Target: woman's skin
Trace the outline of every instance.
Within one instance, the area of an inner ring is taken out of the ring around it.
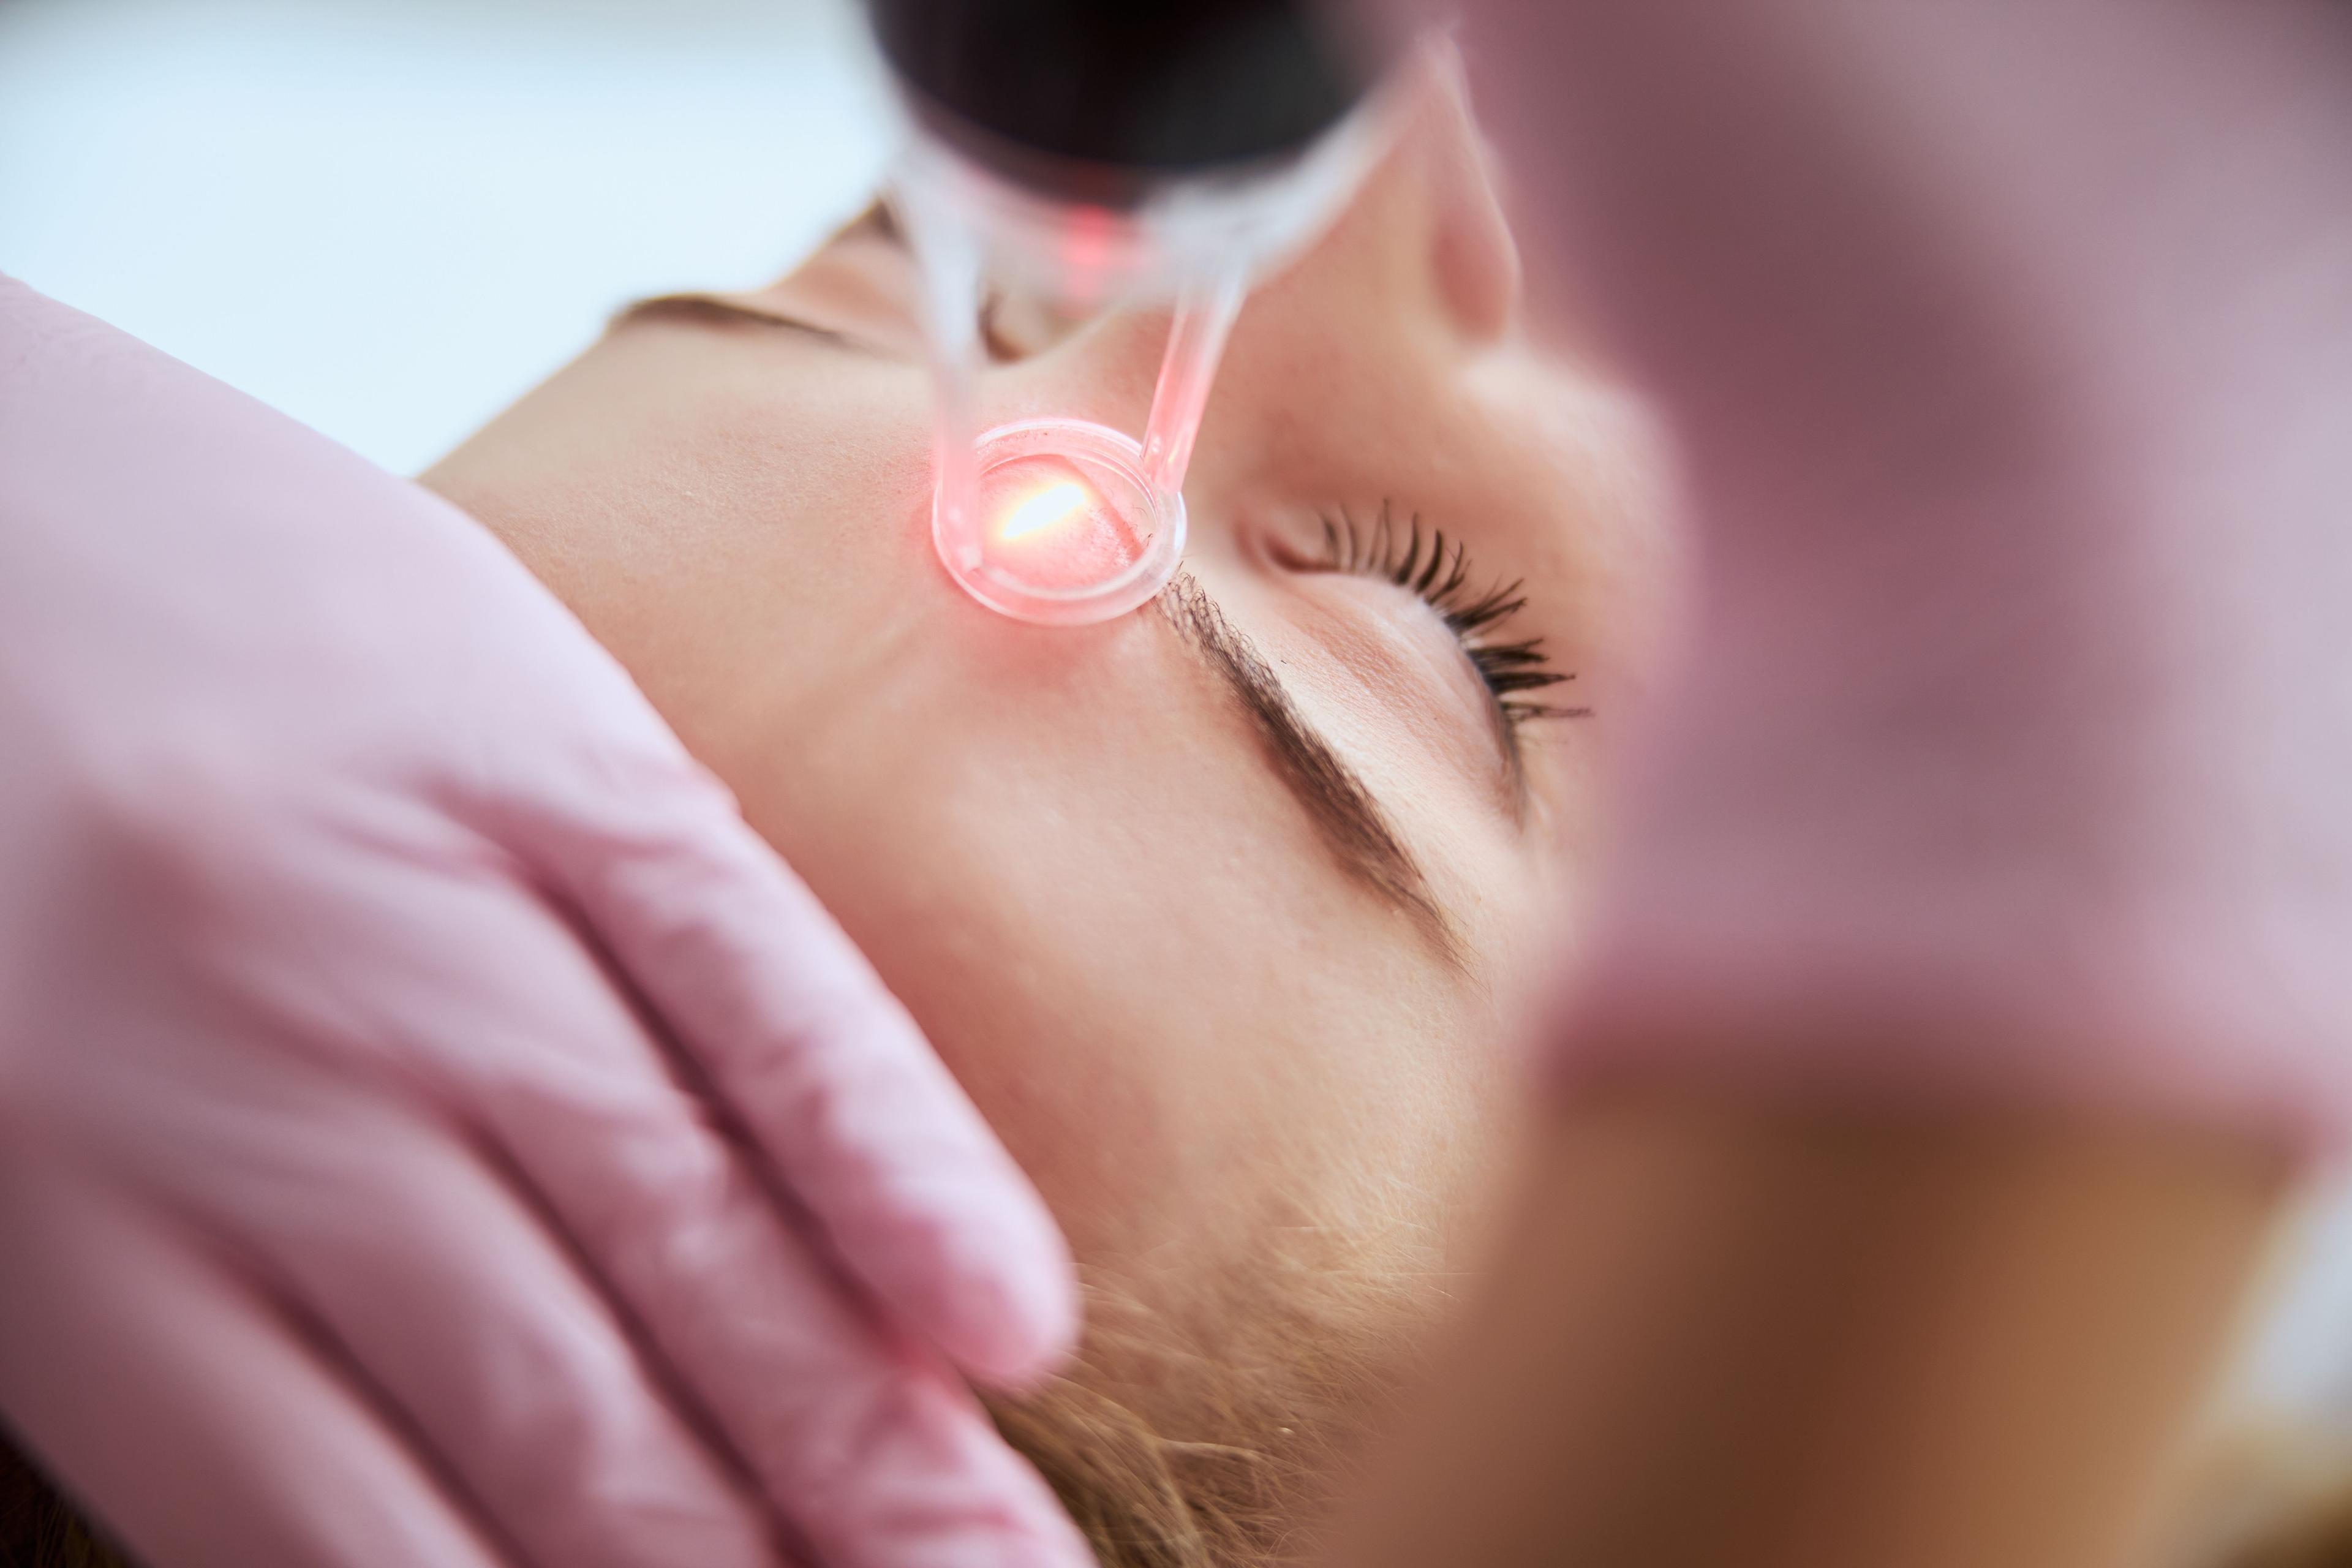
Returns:
[[[1517,258],[1451,68],[1433,61],[1415,85],[1399,146],[1323,241],[1252,298],[1234,332],[1189,473],[1187,575],[1156,606],[1092,628],[1036,628],[980,607],[942,573],[929,534],[928,405],[909,260],[884,221],[859,223],[786,279],[751,294],[645,307],[430,472],[425,481],[494,528],[581,616],[863,947],[1041,1188],[1086,1265],[1097,1315],[1243,1366],[1291,1366],[1301,1315],[1377,1363],[1445,1296],[1493,1152],[1522,972],[1572,900],[1597,828],[1596,764],[1656,645],[1672,557],[1643,420],[1601,377],[1532,353],[1517,331]],[[1122,311],[1071,329],[998,300],[982,398],[989,423],[1054,413],[1141,430],[1168,321],[1163,310]],[[1461,605],[1517,580],[1525,608],[1478,634],[1490,646],[1537,639],[1556,682],[1510,698],[1574,713],[1506,713],[1437,613],[1408,589],[1333,563],[1324,524],[1347,517],[1358,553],[1465,548]],[[1136,1365],[1121,1399],[1180,1425],[1187,1394]],[[1254,660],[1287,697],[1243,690]],[[1286,702],[1303,737],[1267,714]]]

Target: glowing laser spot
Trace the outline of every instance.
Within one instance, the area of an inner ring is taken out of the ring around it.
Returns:
[[[1001,541],[1015,541],[1061,524],[1087,506],[1089,498],[1085,486],[1066,480],[1036,492],[1012,510],[998,531]]]

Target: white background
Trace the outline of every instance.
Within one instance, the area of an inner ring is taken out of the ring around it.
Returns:
[[[419,469],[592,339],[611,310],[638,293],[764,280],[866,199],[888,147],[872,68],[846,0],[0,0],[0,268],[264,399],[399,472]],[[2352,1199],[2318,1205],[2250,1351],[2242,1386],[2264,1401],[2352,1405]]]
[[[888,142],[856,18],[839,0],[0,0],[0,269],[123,328],[404,473],[421,468],[587,342],[612,308],[644,291],[748,284],[772,275],[870,193]]]

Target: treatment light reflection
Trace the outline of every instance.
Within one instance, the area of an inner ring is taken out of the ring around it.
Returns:
[[[1025,499],[1009,513],[999,531],[1000,539],[1009,543],[1066,522],[1087,504],[1088,497],[1083,485],[1066,480],[1048,487]]]

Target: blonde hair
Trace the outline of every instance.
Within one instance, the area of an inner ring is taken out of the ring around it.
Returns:
[[[2352,1439],[2295,1419],[2242,1421],[2204,1446],[2197,1455],[2180,1503],[2182,1517],[2172,1533],[2174,1550],[2166,1559],[2168,1568],[2352,1568]]]
[[[1295,1258],[1265,1259],[1215,1289],[1194,1284],[1187,1303],[1147,1305],[1134,1293],[1094,1277],[1087,1284],[1088,1331],[1075,1364],[1026,1397],[986,1401],[1002,1433],[1047,1479],[1107,1568],[1265,1568],[1304,1561],[1312,1549],[1312,1526],[1342,1480],[1351,1438],[1389,1403],[1404,1325],[1382,1300],[1404,1295],[1368,1270],[1311,1267]],[[0,1564],[7,1568],[137,1568],[2,1439],[0,1443]]]
[[[1358,1437],[1392,1405],[1426,1301],[1380,1273],[1287,1259],[1266,1260],[1190,1312],[1153,1307],[1095,1277],[1087,1279],[1087,1332],[1076,1364],[1027,1397],[987,1401],[999,1429],[1051,1484],[1106,1568],[1272,1568],[1312,1556],[1317,1523],[1345,1481]]]

